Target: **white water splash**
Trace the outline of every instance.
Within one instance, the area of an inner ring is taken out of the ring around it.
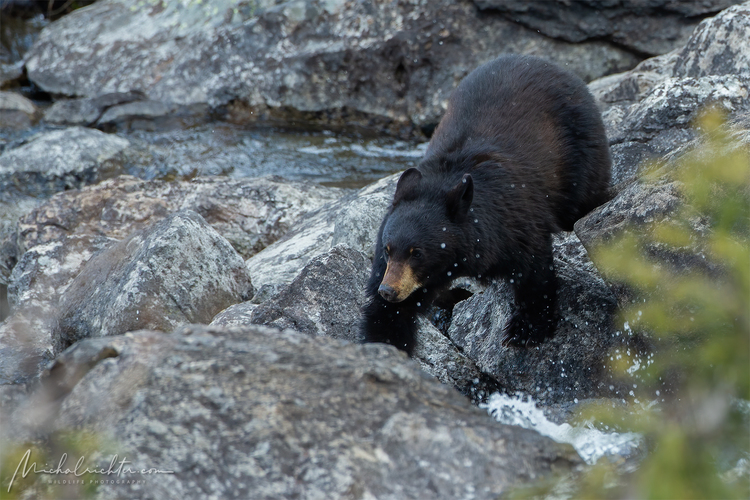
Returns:
[[[549,437],[558,442],[571,444],[585,461],[592,466],[602,457],[607,456],[629,456],[642,444],[642,437],[638,434],[630,432],[623,433],[609,432],[604,432],[592,427],[574,427],[566,423],[558,425],[548,420],[541,409],[537,408],[533,399],[520,395],[512,396],[496,393],[491,395],[487,403],[479,405],[484,408],[498,421],[504,424],[515,425],[525,428],[535,430],[541,434]]]

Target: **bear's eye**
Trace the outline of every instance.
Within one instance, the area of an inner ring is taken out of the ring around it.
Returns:
[[[411,254],[412,258],[419,259],[423,258],[423,254],[421,250],[419,249],[412,249]]]
[[[385,247],[383,251],[384,254],[387,259],[390,255],[390,251],[389,247]]]

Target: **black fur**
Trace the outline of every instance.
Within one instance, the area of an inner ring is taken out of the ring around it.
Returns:
[[[557,283],[553,266],[551,233],[571,229],[575,221],[608,199],[611,165],[609,149],[600,114],[583,80],[543,59],[525,56],[502,56],[476,69],[459,84],[418,168],[406,170],[399,181],[393,203],[381,224],[372,271],[366,291],[369,300],[364,309],[363,332],[367,341],[389,343],[412,354],[416,317],[456,276],[472,276],[488,281],[500,277],[511,280],[518,308],[505,329],[505,345],[523,346],[541,342],[555,333]],[[421,286],[401,302],[388,302],[378,292],[389,259],[409,266]]]

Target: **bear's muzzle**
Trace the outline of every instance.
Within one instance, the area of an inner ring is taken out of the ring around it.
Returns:
[[[384,276],[379,287],[378,292],[383,298],[389,302],[397,303],[402,301],[409,297],[415,290],[422,286],[417,279],[412,269],[408,264],[401,262],[394,262],[392,260],[388,262]]]

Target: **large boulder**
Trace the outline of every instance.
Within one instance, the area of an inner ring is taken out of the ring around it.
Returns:
[[[15,92],[6,92],[0,91],[0,130],[5,129],[22,129],[29,128],[38,118],[40,114],[39,110],[33,102],[27,98]]]
[[[329,251],[333,246],[341,244],[363,253],[371,259],[374,251],[373,247],[381,221],[392,200],[399,174],[394,174],[341,198],[305,215],[277,241],[246,261],[258,293],[257,300],[260,301],[272,296],[292,281],[310,260]]]
[[[0,251],[7,254],[0,256],[0,283],[5,284],[16,255],[7,256],[13,248],[6,243],[18,218],[57,192],[78,188],[95,183],[122,172],[128,159],[129,140],[82,127],[72,127],[67,129],[39,132],[15,147],[4,149],[0,155]]]
[[[210,322],[214,315],[228,306],[252,298],[253,290],[244,262],[227,240],[210,227],[200,215],[191,211],[181,211],[167,218],[145,231],[140,231],[99,253],[87,263],[67,288],[59,304],[59,319],[53,335],[56,352],[83,338],[116,335],[141,329],[170,331],[183,324]]]
[[[62,241],[36,246],[26,253],[14,272],[9,292],[14,306],[13,314],[0,325],[0,364],[5,370],[0,373],[0,383],[14,382],[34,376],[44,363],[81,338],[116,335],[143,328],[170,331],[181,324],[207,322],[227,306],[252,298],[252,285],[243,260],[229,244],[195,212],[181,211],[121,241],[105,237],[73,236]]]
[[[101,0],[90,7],[76,11],[46,28],[24,59],[29,80],[51,94],[97,99],[100,95],[143,91],[145,103],[130,102],[110,107],[98,122],[120,122],[127,117],[136,120],[180,114],[203,116],[210,109],[224,109],[232,120],[244,122],[268,119],[288,123],[315,121],[340,126],[388,127],[395,134],[410,135],[434,126],[444,111],[448,96],[459,80],[472,69],[502,53],[541,53],[572,69],[587,80],[633,67],[641,58],[610,43],[597,40],[573,44],[552,39],[493,14],[482,14],[472,3],[451,1],[382,3],[307,0],[280,3],[231,0],[179,3],[159,1]],[[90,101],[89,109],[102,109]],[[94,111],[85,119],[92,122]]]
[[[559,0],[532,2],[521,0],[472,0],[482,10],[497,10],[508,18],[551,37],[572,42],[579,42],[591,39],[606,39],[637,52],[654,56],[668,52],[684,44],[698,23],[707,15],[714,14],[734,4],[741,3],[741,0],[712,0],[696,2],[675,2],[671,0],[651,0],[647,2],[603,2],[599,0],[578,0],[574,2]]]
[[[11,306],[11,316],[0,324],[0,349],[7,349],[2,357],[10,360],[17,348],[42,360],[49,360],[54,353],[51,340],[58,337],[52,333],[59,316],[58,302],[90,259],[97,253],[181,210],[195,210],[245,257],[269,244],[281,235],[304,213],[340,196],[341,190],[304,183],[287,182],[273,177],[238,180],[215,178],[199,178],[189,182],[141,181],[127,175],[79,190],[60,193],[21,219],[16,230],[10,233],[0,249],[3,253],[1,261],[7,263],[8,300]],[[8,370],[2,374],[3,380],[17,380],[35,374],[36,370],[21,370],[16,362],[7,361]],[[231,303],[225,303],[201,320],[207,323],[218,312]],[[33,362],[22,366],[36,366]]]
[[[531,430],[500,424],[456,392],[428,376],[402,354],[385,346],[347,344],[335,339],[317,338],[261,327],[226,328],[190,326],[170,334],[142,331],[116,337],[83,340],[62,354],[41,379],[40,390],[3,420],[2,438],[22,439],[32,435],[54,443],[58,435],[74,427],[79,434],[98,436],[96,441],[79,441],[76,448],[46,452],[68,452],[70,468],[83,455],[86,467],[107,469],[113,457],[104,453],[98,443],[113,442],[117,460],[127,459],[131,474],[114,484],[100,486],[93,498],[182,498],[239,497],[275,499],[292,498],[375,498],[494,499],[520,484],[571,471],[583,462],[569,444],[559,444]],[[41,481],[28,486],[27,496],[50,496]],[[138,474],[142,469],[169,473]]]
[[[242,313],[237,317],[236,313],[213,319],[213,324],[259,324],[282,329],[290,329],[313,336],[323,335],[346,340],[359,342],[363,340],[359,333],[359,311],[364,302],[364,286],[369,275],[370,261],[360,252],[344,245],[337,245],[327,252],[310,260],[293,281],[274,296],[253,309],[247,318],[243,319],[246,309],[239,309]]]
[[[612,148],[614,164],[613,179],[617,183],[633,180],[648,161],[662,158],[695,138],[695,118],[708,105],[719,107],[727,113],[731,122],[740,124],[745,128],[750,127],[750,101],[747,96],[750,86],[750,47],[747,42],[750,37],[750,2],[723,10],[719,15],[705,20],[697,27],[684,46],[664,55],[646,60],[630,71],[591,82],[589,87],[603,109],[603,117]]]
[[[171,182],[142,180],[129,176],[118,177],[77,191],[61,193],[19,220],[15,237],[16,252],[20,254],[34,246],[60,240],[70,235],[97,234],[120,239],[179,210],[190,209],[200,214],[220,233],[229,240],[238,252],[247,259],[278,239],[304,214],[341,197],[344,191],[303,182],[291,182],[275,176],[236,180],[219,177],[201,177],[188,181]]]
[[[34,197],[47,197],[59,191],[78,188],[101,181],[107,175],[121,171],[126,158],[124,152],[130,143],[124,138],[81,127],[72,127],[67,129],[48,131],[35,135],[19,147],[6,150],[0,155],[0,191],[4,198],[12,194],[17,194]]]

